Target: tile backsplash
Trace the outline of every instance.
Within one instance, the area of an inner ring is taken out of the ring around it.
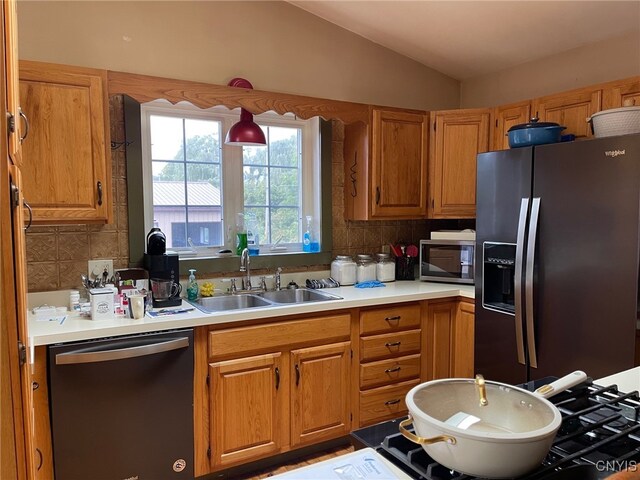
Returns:
[[[86,273],[88,259],[113,259],[115,269],[129,267],[126,161],[125,150],[122,146],[112,150],[112,163],[114,210],[112,224],[99,225],[34,226],[26,233],[28,290],[32,292],[76,288],[80,285],[80,273]],[[400,241],[416,243],[423,238],[428,238],[431,230],[438,229],[474,228],[475,221],[438,220],[344,221],[344,179],[343,156],[344,127],[341,122],[333,121],[332,162],[333,256],[340,254],[377,253],[386,245]],[[111,142],[121,142],[125,141],[123,101],[121,95],[110,98]],[[307,265],[290,271],[328,270],[329,265]],[[229,272],[220,272],[217,276],[224,276]]]

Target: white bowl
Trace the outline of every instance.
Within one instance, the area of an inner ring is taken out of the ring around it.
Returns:
[[[595,137],[603,137],[629,134],[640,133],[640,106],[630,106],[606,110],[593,114],[588,120],[592,125]]]

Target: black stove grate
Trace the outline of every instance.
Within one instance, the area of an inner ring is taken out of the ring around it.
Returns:
[[[539,469],[522,478],[529,480],[552,479],[562,471],[580,465],[582,469],[579,478],[587,478],[583,472],[590,471],[588,478],[599,479],[626,468],[637,468],[640,472],[640,399],[638,392],[620,393],[615,385],[604,387],[593,385],[590,381],[556,396],[551,399],[563,416],[562,425],[548,454]],[[409,441],[398,432],[399,419],[356,430],[351,434],[355,447],[372,447],[417,480],[459,480],[475,478],[451,470],[437,463],[419,446]],[[532,390],[555,379],[551,378],[527,384],[523,387]]]

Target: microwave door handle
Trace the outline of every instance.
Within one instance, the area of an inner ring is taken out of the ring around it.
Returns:
[[[516,345],[518,362],[523,365],[526,365],[523,329],[523,313],[522,290],[523,262],[525,237],[526,223],[529,206],[529,198],[522,198],[521,203],[518,225],[514,277],[514,286],[515,292],[514,297]]]
[[[530,366],[537,369],[537,356],[535,340],[534,323],[534,306],[533,302],[534,292],[534,276],[535,250],[540,209],[540,198],[533,198],[531,212],[529,227],[529,235],[527,249],[526,271],[525,280],[526,320],[527,342]]]

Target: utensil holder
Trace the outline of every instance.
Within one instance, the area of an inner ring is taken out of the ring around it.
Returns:
[[[396,257],[396,280],[415,280],[415,265],[416,257]]]

